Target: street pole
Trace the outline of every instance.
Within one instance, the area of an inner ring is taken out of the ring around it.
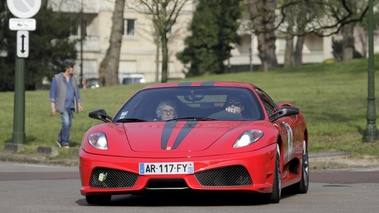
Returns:
[[[81,0],[81,6],[80,23],[80,69],[79,84],[82,88],[83,86],[83,43],[84,35],[83,18],[83,0]]]
[[[373,27],[374,29],[373,22],[373,0],[369,0],[368,11],[368,16],[369,20],[368,27],[368,48],[369,52],[368,59],[368,87],[367,110],[367,124],[363,134],[363,142],[373,142],[378,140],[378,130],[376,126],[376,118],[375,95],[375,82],[374,52]]]
[[[15,85],[14,90],[15,88],[14,95],[14,121],[12,143],[15,144],[24,144],[25,138],[25,96],[24,75],[25,59],[16,57],[15,70]]]
[[[25,73],[25,58],[27,58],[29,54],[29,31],[33,31],[36,27],[36,23],[35,19],[29,19],[32,17],[38,12],[41,6],[41,0],[34,0],[33,3],[22,0],[7,0],[7,6],[10,12],[17,18],[9,20],[9,30],[17,30],[17,42],[15,64],[14,100],[13,126],[12,143],[10,144],[5,144],[5,150],[18,151],[25,141]],[[28,19],[26,23],[24,19]]]

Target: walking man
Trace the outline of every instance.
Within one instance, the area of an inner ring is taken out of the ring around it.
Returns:
[[[80,112],[84,111],[81,105],[81,101],[78,84],[76,80],[73,76],[74,68],[74,63],[71,59],[66,59],[63,63],[63,72],[62,72],[53,76],[50,90],[51,112],[52,116],[55,116],[57,111],[61,114],[62,126],[59,134],[56,141],[59,147],[69,148],[70,127],[71,127],[73,115],[73,111]]]

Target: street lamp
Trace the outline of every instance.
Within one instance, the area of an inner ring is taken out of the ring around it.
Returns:
[[[368,87],[367,110],[367,123],[366,128],[363,135],[363,142],[372,142],[378,140],[378,130],[376,126],[376,118],[375,95],[375,77],[374,73],[375,69],[374,64],[374,52],[373,47],[374,49],[373,32],[373,0],[369,0],[368,11],[368,16],[369,20],[368,27],[368,48],[369,52],[368,59]]]

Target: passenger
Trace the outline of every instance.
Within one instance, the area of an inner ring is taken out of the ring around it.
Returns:
[[[158,106],[156,110],[157,119],[154,120],[162,120],[164,121],[176,118],[177,117],[175,104],[171,101],[161,101]]]

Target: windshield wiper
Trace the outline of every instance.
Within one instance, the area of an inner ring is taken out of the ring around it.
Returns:
[[[166,121],[170,121],[177,120],[175,121],[182,120],[186,120],[201,121],[209,121],[218,120],[216,119],[205,117],[199,117],[193,116],[191,117],[184,117],[176,118],[168,120]]]
[[[148,120],[145,120],[137,118],[121,118],[123,119],[119,119],[115,122],[123,123],[132,122],[145,122]]]

